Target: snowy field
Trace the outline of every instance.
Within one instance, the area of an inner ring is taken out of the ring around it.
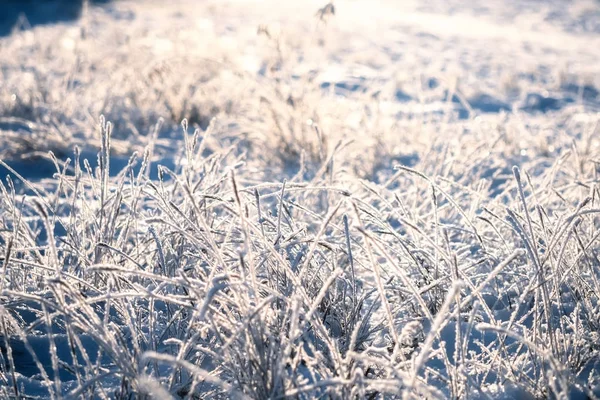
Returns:
[[[447,1],[336,0],[332,7],[322,0],[122,1],[83,6],[79,18],[31,24],[23,17],[0,41],[0,398],[13,399],[213,399],[393,399],[600,399],[600,4],[597,0]]]

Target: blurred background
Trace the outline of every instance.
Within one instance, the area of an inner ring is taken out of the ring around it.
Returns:
[[[600,25],[600,7],[597,0],[519,0],[479,2],[466,0],[339,0],[333,8],[328,0],[90,0],[87,12],[83,0],[0,0],[0,158],[31,179],[50,178],[57,170],[48,152],[62,160],[72,156],[76,145],[86,159],[95,160],[100,144],[99,116],[112,123],[111,173],[118,174],[134,152],[140,154],[152,142],[157,163],[174,166],[183,137],[180,123],[185,118],[191,130],[205,132],[214,120],[211,136],[214,147],[235,145],[259,171],[268,171],[278,179],[294,177],[300,169],[317,171],[340,141],[350,143],[335,161],[357,176],[374,181],[384,181],[395,163],[417,168],[424,155],[453,140],[453,149],[467,149],[474,143],[488,143],[509,166],[540,153],[553,157],[572,147],[571,137],[593,130],[600,108]],[[457,151],[456,159],[472,166],[473,158]],[[557,135],[556,126],[570,135]],[[8,173],[0,168],[0,178]]]
[[[0,16],[0,35],[3,36],[10,34],[14,29],[26,29],[36,25],[67,21],[78,18],[83,8],[84,0],[2,0]],[[89,0],[89,4],[102,4],[107,3],[111,0]]]

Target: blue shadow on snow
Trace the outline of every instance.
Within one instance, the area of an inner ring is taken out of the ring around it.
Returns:
[[[5,36],[10,34],[16,28],[27,28],[31,26],[61,22],[71,21],[79,18],[83,8],[83,0],[0,0],[0,36]],[[106,4],[111,0],[89,0],[90,4]]]

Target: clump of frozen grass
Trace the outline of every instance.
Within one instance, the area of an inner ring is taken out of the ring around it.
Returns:
[[[152,147],[113,178],[110,173],[111,124],[101,119],[102,145],[97,169],[81,168],[76,152],[74,166],[58,167],[53,185],[17,193],[11,180],[2,185],[2,297],[3,378],[7,395],[18,397],[32,387],[24,382],[37,375],[49,396],[100,397],[145,396],[151,392],[184,398],[220,396],[258,398],[311,397],[463,397],[469,395],[493,396],[493,388],[510,386],[534,396],[569,396],[577,391],[592,396],[597,384],[598,280],[594,249],[597,188],[568,189],[572,166],[582,181],[596,170],[581,158],[573,167],[566,156],[551,168],[553,187],[539,186],[548,179],[545,171],[534,177],[515,167],[514,176],[499,188],[471,187],[460,184],[447,173],[431,177],[402,166],[387,184],[350,185],[334,171],[305,182],[246,183],[243,159],[227,148],[212,148],[212,154],[205,153],[207,131],[190,134],[185,120],[180,161],[173,171],[161,166],[158,181],[146,178]]]
[[[21,90],[9,112],[42,129],[75,129],[65,142],[94,138],[99,150],[96,168],[76,150],[71,161],[51,156],[57,172],[52,180],[14,184],[10,177],[0,185],[0,355],[0,388],[3,397],[106,398],[415,398],[512,397],[561,398],[598,395],[599,330],[597,230],[598,197],[595,125],[567,114],[566,133],[558,135],[552,119],[524,128],[522,114],[456,122],[451,112],[436,117],[398,118],[394,109],[385,110],[398,85],[387,82],[347,91],[348,82],[330,82],[328,94],[312,72],[295,77],[303,56],[311,66],[330,50],[341,56],[335,37],[312,35],[305,41],[266,30],[265,70],[250,78],[223,61],[193,58],[193,45],[179,63],[158,62],[137,80],[127,65],[94,53],[94,41],[109,43],[93,25],[111,22],[101,15],[88,21],[89,35],[65,59],[77,54],[90,63],[77,62],[64,93],[51,88],[33,88],[25,78],[2,87]],[[154,166],[163,138],[153,116],[165,115],[167,127],[186,115],[171,166]],[[119,168],[114,164],[121,136],[133,141],[147,134],[148,145]],[[192,110],[199,100],[217,103],[219,117],[208,124]],[[106,48],[130,60],[144,43],[117,43]],[[32,45],[25,35],[11,42],[28,64]],[[57,93],[85,99],[83,110],[59,99]],[[103,73],[109,73],[125,85],[101,86]],[[279,174],[265,172],[278,163],[299,164]],[[110,117],[92,125],[88,119],[101,111]],[[44,74],[65,73],[61,66],[53,64]],[[49,112],[61,103],[62,113]],[[60,79],[47,80],[58,87]]]

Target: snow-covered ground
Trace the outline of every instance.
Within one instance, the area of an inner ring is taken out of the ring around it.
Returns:
[[[128,398],[149,395],[158,398],[600,398],[600,285],[598,179],[600,159],[600,3],[596,1],[393,1],[341,0],[329,5],[324,2],[149,0],[92,5],[75,21],[29,27],[23,22],[0,41],[0,201],[0,397]]]

